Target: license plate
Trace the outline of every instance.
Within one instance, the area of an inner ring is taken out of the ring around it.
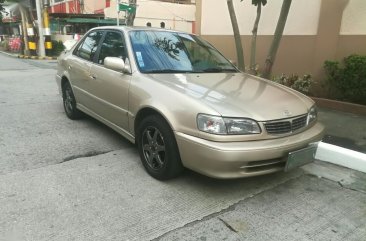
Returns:
[[[293,169],[304,165],[310,163],[314,161],[315,155],[317,149],[318,143],[310,143],[308,147],[298,150],[289,153],[288,155],[287,162],[285,167],[285,171],[288,171]]]

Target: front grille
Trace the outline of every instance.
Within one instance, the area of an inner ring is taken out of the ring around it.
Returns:
[[[289,121],[281,121],[283,122],[279,122],[267,123],[266,122],[265,127],[268,133],[273,134],[279,134],[291,132],[291,122]]]
[[[302,128],[306,126],[307,120],[307,116],[303,116],[298,118],[297,118],[292,121],[292,131],[295,131]]]
[[[307,115],[305,115],[300,117],[289,119],[277,121],[273,121],[265,123],[264,123],[267,133],[272,134],[284,134],[293,132],[302,128],[306,126],[307,122]]]

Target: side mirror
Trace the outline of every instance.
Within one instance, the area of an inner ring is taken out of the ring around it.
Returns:
[[[116,57],[106,57],[104,60],[104,65],[106,68],[114,70],[120,72],[126,73],[130,73],[129,66],[124,63],[123,59]]]

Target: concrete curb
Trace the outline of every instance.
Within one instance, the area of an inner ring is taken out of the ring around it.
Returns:
[[[57,60],[57,57],[50,57],[46,56],[44,57],[34,56],[30,56],[15,54],[9,53],[4,51],[0,51],[0,53],[7,55],[11,57],[19,58],[23,59],[27,59],[42,60]]]
[[[335,164],[341,166],[345,167],[362,172],[366,173],[366,154],[337,146],[322,142],[320,142],[315,156],[315,159]]]
[[[29,59],[44,60],[55,60],[58,58],[56,57],[50,57],[44,56],[46,57],[33,56],[19,55],[16,57],[24,59]]]
[[[13,57],[17,57],[19,55],[10,53],[4,51],[0,51],[0,53]]]
[[[339,101],[335,100],[325,99],[326,98],[311,97],[316,103],[319,107],[323,107],[340,111],[356,114],[361,115],[366,115],[366,106],[352,103]]]

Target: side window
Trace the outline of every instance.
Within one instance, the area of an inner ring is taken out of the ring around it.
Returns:
[[[84,40],[84,42],[80,45],[75,54],[81,58],[82,58],[89,61],[93,61],[93,59],[97,50],[98,45],[103,35],[103,33],[99,31],[94,31],[96,32],[91,32]]]
[[[98,64],[103,64],[106,57],[116,57],[121,58],[126,61],[127,54],[126,53],[125,42],[123,38],[121,33],[117,32],[107,32],[103,42],[101,48],[98,59]]]

